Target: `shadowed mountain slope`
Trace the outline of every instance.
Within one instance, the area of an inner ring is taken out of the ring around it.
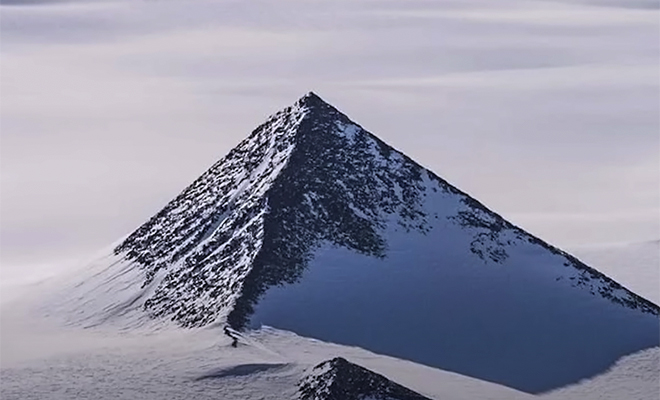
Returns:
[[[294,331],[302,335],[355,346],[534,392],[546,391],[603,371],[620,356],[659,344],[658,307],[572,256],[523,231],[368,132],[312,92],[270,118],[141,227],[120,243],[95,274],[75,290],[79,299],[87,299],[79,313],[89,325],[130,318],[134,322],[169,320],[187,328],[226,322],[237,330],[264,324]]]

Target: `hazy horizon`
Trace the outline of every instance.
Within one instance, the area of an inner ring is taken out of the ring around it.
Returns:
[[[506,1],[495,4],[482,0],[433,2],[427,1],[255,1],[199,1],[187,2],[74,1],[70,2],[2,1],[1,138],[1,259],[3,267],[49,264],[84,256],[111,243],[140,225],[273,113],[312,90],[371,132],[526,230],[564,249],[591,244],[639,242],[659,239],[660,84],[657,1]]]

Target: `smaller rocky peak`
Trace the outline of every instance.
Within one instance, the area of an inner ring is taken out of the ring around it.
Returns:
[[[352,363],[340,357],[322,362],[313,368],[301,381],[299,385],[299,400],[364,400],[368,399],[379,400],[430,400],[430,399],[401,385],[396,383],[381,375],[358,365]]]

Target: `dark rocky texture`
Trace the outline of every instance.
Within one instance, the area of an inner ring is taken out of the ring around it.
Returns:
[[[317,365],[301,382],[299,386],[300,400],[431,400],[426,397],[394,382],[383,376],[360,366],[349,362],[343,358],[338,357]]]
[[[298,282],[319,243],[327,242],[375,257],[386,257],[387,242],[382,232],[387,222],[394,220],[402,229],[426,233],[432,229],[431,219],[438,217],[425,211],[424,202],[429,191],[440,191],[458,198],[462,206],[448,220],[465,228],[473,236],[469,252],[485,262],[504,263],[513,237],[536,244],[565,258],[564,266],[579,272],[572,284],[626,307],[657,315],[658,307],[569,255],[526,233],[366,131],[311,92],[291,106],[275,114],[148,221],[115,248],[116,254],[133,262],[144,271],[144,287],[152,285],[154,289],[144,303],[144,310],[154,317],[165,317],[187,327],[202,326],[224,317],[236,329],[244,329],[260,297],[270,287]]]

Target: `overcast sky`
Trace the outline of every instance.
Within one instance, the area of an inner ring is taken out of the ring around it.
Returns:
[[[226,0],[66,2],[3,0],[0,9],[1,48],[0,93],[1,116],[0,255],[3,266],[37,266],[83,256],[116,240],[141,224],[270,115],[312,90],[367,129],[522,227],[560,247],[611,242],[635,242],[659,238],[660,122],[659,19],[658,0],[576,0],[550,1],[526,0],[269,0]]]

